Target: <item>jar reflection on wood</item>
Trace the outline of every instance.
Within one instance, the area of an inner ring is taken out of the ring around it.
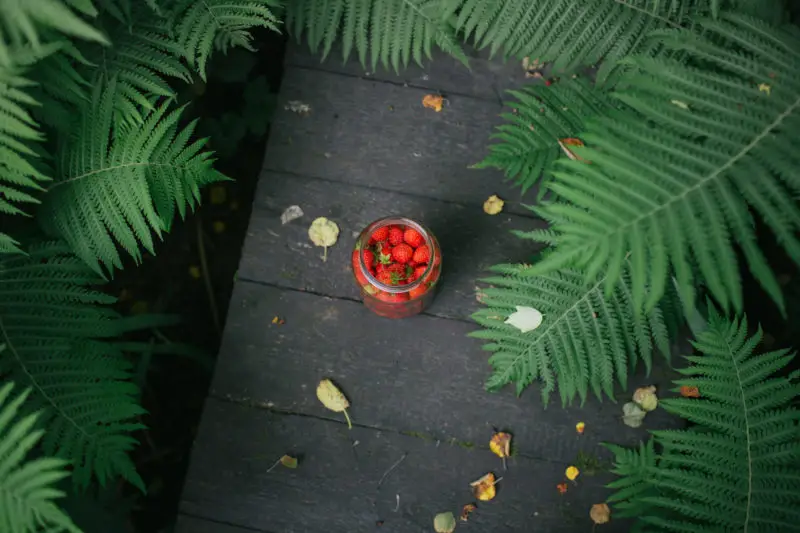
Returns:
[[[352,254],[352,269],[364,303],[373,312],[386,318],[403,318],[415,315],[426,309],[433,301],[441,270],[441,252],[438,241],[428,229],[418,222],[404,217],[395,216],[379,219],[369,224],[359,235]]]

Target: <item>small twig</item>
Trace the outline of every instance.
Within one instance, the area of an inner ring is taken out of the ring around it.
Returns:
[[[387,476],[403,462],[406,458],[408,454],[408,452],[404,453],[402,457],[391,466],[383,475],[380,480],[378,484],[379,488]]]
[[[493,483],[493,485],[495,485],[504,479],[502,478],[504,477],[500,477],[496,479]]]
[[[281,463],[281,458],[280,458],[265,472],[269,473],[270,472]]]
[[[197,234],[198,249],[204,283],[208,298],[213,321],[218,335],[221,334],[221,330],[219,312],[216,303],[207,263],[204,241],[200,217],[195,218]]]
[[[399,494],[396,494],[396,507],[394,510],[394,512],[398,512],[400,504],[400,498]]]

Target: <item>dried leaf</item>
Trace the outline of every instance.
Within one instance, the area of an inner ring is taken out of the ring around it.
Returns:
[[[583,422],[578,422],[575,427],[578,434],[583,434],[585,430],[585,423]]]
[[[327,261],[327,247],[332,246],[336,243],[339,233],[339,227],[333,222],[324,217],[319,217],[313,221],[308,231],[309,237],[315,245],[324,247],[324,253],[323,260]]]
[[[560,494],[564,494],[567,492],[568,488],[568,487],[567,483],[561,483],[557,485],[557,490],[558,490]]]
[[[349,402],[342,392],[328,379],[323,379],[319,384],[316,390],[318,398],[325,407],[335,412],[340,412],[344,413],[349,428],[352,429],[352,424],[346,409],[350,406]]]
[[[543,316],[541,312],[534,308],[522,306],[516,306],[516,312],[512,313],[505,321],[506,324],[509,324],[517,328],[523,333],[534,330],[540,326],[543,320]]]
[[[434,530],[438,533],[451,533],[455,530],[456,526],[456,521],[454,516],[452,512],[448,512],[437,514],[434,518]]]
[[[680,392],[681,396],[689,398],[700,398],[700,393],[698,387],[694,386],[680,386]]]
[[[762,84],[759,84],[758,88],[760,92],[764,92],[768,95],[772,94],[771,93],[771,87],[770,85],[765,83],[760,83]]]
[[[479,500],[484,501],[492,500],[496,496],[495,477],[493,473],[488,473],[479,479],[471,483],[470,486],[472,487],[474,496]]]
[[[565,470],[565,475],[570,481],[574,481],[578,476],[580,472],[578,468],[574,466],[570,466]]]
[[[685,110],[689,109],[689,105],[682,101],[673,99],[672,101],[671,99],[671,103]]]
[[[565,138],[557,140],[557,141],[562,150],[570,159],[590,163],[590,161],[584,159],[579,156],[567,147],[572,146],[580,147],[584,146],[584,142],[579,139],[575,138]]]
[[[280,218],[282,225],[284,225],[290,222],[303,216],[304,214],[301,208],[297,205],[292,205],[285,209],[282,214]]]
[[[637,428],[641,426],[645,416],[646,412],[639,407],[635,402],[629,402],[623,405],[623,423],[632,428]]]
[[[433,109],[437,112],[441,112],[443,107],[443,96],[434,94],[428,94],[423,97],[422,101],[423,107]]]
[[[293,469],[297,468],[298,463],[297,459],[288,455],[285,455],[280,458],[280,463],[285,467]]]
[[[509,457],[510,453],[510,443],[512,435],[503,431],[498,433],[494,434],[489,443],[491,451],[501,458]]]
[[[492,195],[484,202],[483,207],[484,212],[490,215],[495,215],[501,212],[504,206],[504,201],[496,195]]]
[[[461,511],[460,518],[461,521],[468,521],[470,514],[476,510],[477,506],[472,503],[463,505],[462,512]]]
[[[596,524],[604,524],[610,521],[610,509],[608,505],[604,503],[599,504],[595,504],[591,507],[590,512],[590,517],[594,522]]]
[[[635,390],[633,397],[633,401],[643,410],[647,412],[654,410],[658,404],[658,399],[656,395],[656,386],[649,386],[647,387],[642,387]]]

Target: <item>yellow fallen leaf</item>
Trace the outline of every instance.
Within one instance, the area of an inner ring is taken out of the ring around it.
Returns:
[[[585,430],[585,423],[583,422],[578,422],[575,427],[576,427],[576,432],[579,434],[583,434]]]
[[[226,227],[225,223],[221,221],[215,221],[213,224],[213,230],[216,234],[220,234],[224,232]]]
[[[455,530],[456,526],[456,521],[454,516],[452,512],[448,512],[437,514],[434,518],[434,530],[438,533],[451,533]]]
[[[343,412],[348,424],[348,428],[352,429],[352,423],[346,409],[350,406],[349,402],[342,392],[328,379],[324,379],[320,381],[316,391],[318,398],[325,407],[335,412]]]
[[[494,473],[488,473],[479,479],[469,484],[473,488],[473,493],[478,500],[485,501],[492,500],[496,494],[496,489],[495,485],[496,483]]]
[[[423,97],[422,101],[423,107],[433,109],[437,112],[441,112],[443,107],[443,96],[434,94],[428,94]]]
[[[221,186],[215,186],[210,188],[210,200],[211,204],[215,205],[219,205],[225,203],[227,198],[227,191],[225,187]]]
[[[501,212],[504,206],[504,201],[496,195],[492,195],[484,202],[483,207],[484,212],[490,215],[495,215]]]
[[[333,222],[324,217],[319,217],[313,221],[308,231],[309,237],[314,244],[318,246],[324,247],[324,253],[323,260],[327,261],[327,247],[332,246],[336,243],[339,233],[339,227]]]
[[[492,436],[489,445],[491,451],[502,459],[504,470],[506,467],[506,463],[505,459],[510,456],[510,444],[512,436],[511,434],[504,432],[498,432]]]
[[[189,267],[189,275],[194,279],[199,279],[201,276],[201,271],[199,267],[194,265],[193,265]]]
[[[293,469],[297,468],[298,463],[297,459],[288,455],[285,455],[280,458],[280,463],[285,467]]]
[[[610,521],[610,509],[608,505],[604,503],[599,504],[595,504],[591,507],[590,512],[590,518],[597,524],[604,524]]]
[[[472,503],[463,505],[462,512],[461,511],[460,518],[461,521],[468,521],[470,514],[476,510],[477,506]]]
[[[771,93],[771,86],[765,83],[760,83],[762,84],[759,84],[758,88],[760,92],[764,92],[768,95],[772,94]]]
[[[571,481],[573,481],[578,477],[579,473],[580,473],[578,468],[574,466],[570,466],[566,469],[565,473],[566,477]]]
[[[647,412],[654,410],[658,404],[658,399],[656,395],[656,386],[649,386],[647,387],[642,387],[635,390],[633,397],[633,401],[643,410]]]

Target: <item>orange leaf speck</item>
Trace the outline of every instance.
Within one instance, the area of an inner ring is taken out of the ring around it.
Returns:
[[[583,434],[585,430],[585,423],[583,422],[578,422],[575,427],[577,433],[579,434]]]
[[[468,521],[469,515],[477,509],[476,505],[472,503],[464,504],[460,517],[460,521]]]
[[[560,494],[564,494],[566,493],[568,489],[568,485],[565,483],[561,483],[557,485],[557,488]]]
[[[423,97],[422,102],[423,106],[427,108],[433,109],[437,112],[441,112],[443,107],[443,96],[434,94],[428,94]]]
[[[700,393],[698,387],[694,386],[680,386],[680,392],[681,396],[689,398],[700,398]]]

